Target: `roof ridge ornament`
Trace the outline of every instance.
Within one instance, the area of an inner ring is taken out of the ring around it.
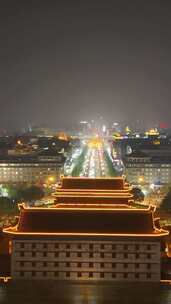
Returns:
[[[27,208],[26,207],[26,206],[24,202],[18,204],[18,208],[20,211]]]

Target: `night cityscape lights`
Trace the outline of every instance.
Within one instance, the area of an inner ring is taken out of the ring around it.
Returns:
[[[171,1],[150,0],[146,1],[81,1],[8,0],[1,1],[0,10],[0,110],[0,304],[14,303],[105,304],[113,303],[120,304],[171,304],[171,116],[170,90],[171,78]]]

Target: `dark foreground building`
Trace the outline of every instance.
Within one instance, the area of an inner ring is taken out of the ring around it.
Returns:
[[[120,197],[124,194],[126,200],[130,199],[128,186],[121,178],[105,179],[105,190],[103,182],[94,179],[82,178],[63,178],[59,187],[61,195],[74,189],[73,202],[67,200],[67,195],[61,203],[59,192],[57,195],[57,203],[54,208],[27,208],[22,205],[20,207],[20,218],[17,226],[4,229],[5,233],[11,236],[11,246],[12,250],[11,271],[12,279],[40,279],[73,280],[140,281],[153,281],[158,282],[160,279],[161,244],[163,237],[169,233],[155,226],[154,208],[142,209],[131,208],[129,204],[127,206]],[[117,202],[107,204],[103,205],[104,190],[108,191],[112,191],[112,180],[114,187],[113,192],[118,198]],[[74,196],[79,198],[79,192],[87,192],[87,188],[91,195],[89,205],[83,198],[83,204],[80,196],[79,207],[74,202]],[[99,197],[99,202],[93,203],[93,192],[95,193],[95,197]]]

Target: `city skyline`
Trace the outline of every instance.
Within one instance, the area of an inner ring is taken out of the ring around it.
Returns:
[[[83,119],[91,120],[99,113],[103,115],[106,121],[131,121],[136,119],[153,124],[163,122],[171,123],[169,113],[170,105],[170,51],[171,47],[170,38],[171,31],[170,2],[151,1],[141,3],[137,1],[126,2],[124,1],[105,3],[101,1],[88,1],[84,2],[75,1],[69,2],[37,1],[33,3],[26,1],[8,1],[1,4],[0,17],[1,31],[0,35],[1,41],[0,58],[1,68],[0,72],[1,82],[0,98],[1,110],[0,116],[1,120],[0,128],[19,129],[24,127],[31,122],[35,124],[45,123],[51,127],[65,127]]]
[[[136,303],[171,304],[171,122],[170,114],[171,50],[171,2],[158,0],[141,1],[67,0],[7,0],[0,3],[0,188],[0,275],[1,291],[0,298],[2,303],[54,302],[62,304],[83,303]]]

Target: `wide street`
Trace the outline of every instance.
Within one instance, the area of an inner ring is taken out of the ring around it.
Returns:
[[[103,176],[107,176],[108,175],[108,171],[107,164],[104,157],[104,152],[102,148],[103,147],[89,147],[84,161],[82,165],[82,169],[80,173],[80,176],[97,177]]]
[[[93,138],[87,141],[81,148],[74,151],[70,157],[66,162],[64,168],[64,174],[66,175],[75,176],[96,177],[115,176],[122,175],[122,172],[118,166],[116,160],[112,156],[109,144],[101,138],[97,137],[98,138]]]

